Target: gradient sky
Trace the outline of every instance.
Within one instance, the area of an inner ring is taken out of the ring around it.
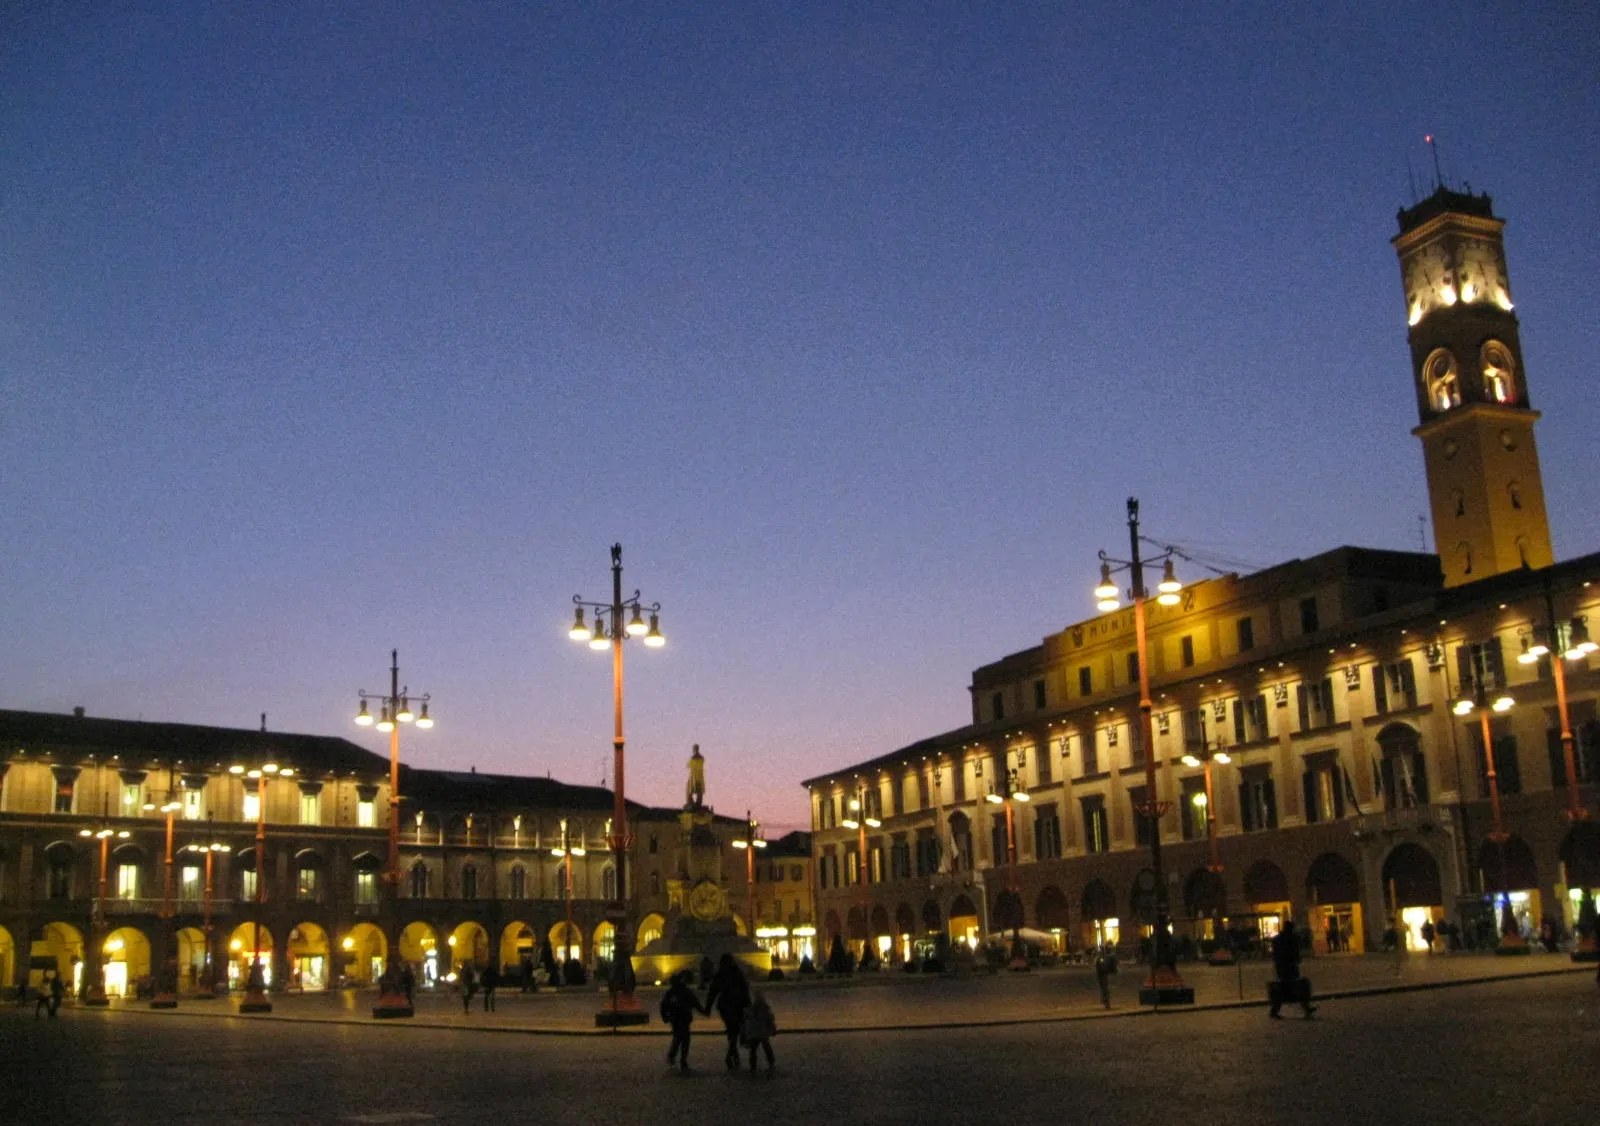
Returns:
[[[1446,178],[1491,191],[1503,218],[1558,558],[1598,550],[1594,360],[1600,341],[1600,23],[1592,4],[712,3],[18,3],[0,12],[0,706],[251,727],[338,734],[385,747],[350,724],[358,689],[385,689],[391,646],[413,691],[431,691],[438,727],[406,736],[408,761],[599,782],[609,762],[610,662],[566,640],[571,596],[609,597],[609,544],[624,542],[627,585],[662,603],[668,648],[628,652],[629,796],[675,805],[691,742],[704,746],[711,803],[780,826],[806,819],[800,779],[965,723],[970,671],[1091,613],[1097,549],[1124,546],[1123,499],[1138,494],[1151,536],[1255,566],[1348,544],[1416,550],[1426,504],[1393,235],[1396,209],[1432,187],[1424,133],[1438,134]]]

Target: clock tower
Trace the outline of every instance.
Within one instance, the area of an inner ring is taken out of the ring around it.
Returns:
[[[1553,560],[1533,424],[1540,416],[1530,406],[1503,247],[1504,221],[1494,216],[1490,196],[1457,192],[1440,185],[1430,197],[1398,213],[1400,234],[1392,240],[1401,264],[1409,326],[1409,345],[1420,423],[1413,431],[1423,445],[1435,540],[1447,588],[1524,567],[1543,568]]]

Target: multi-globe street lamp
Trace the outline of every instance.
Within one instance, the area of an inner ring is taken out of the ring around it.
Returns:
[[[1014,821],[1013,802],[1027,803],[1032,799],[1023,783],[1024,761],[1019,751],[1017,766],[1005,768],[1002,789],[996,790],[993,781],[984,799],[990,803],[1003,805],[1005,816],[1006,846],[1006,891],[1010,897],[1009,910],[1014,912],[1011,919],[1013,934],[1010,966],[1015,969],[1027,969],[1027,956],[1020,937],[1021,917],[1019,893],[1016,877],[1017,853]]]
[[[104,982],[104,954],[105,906],[110,843],[113,838],[128,839],[130,831],[113,829],[103,812],[101,828],[95,829],[84,828],[79,831],[79,837],[97,839],[99,843],[99,861],[97,891],[92,907],[89,942],[85,960],[84,1004],[92,1006],[104,1006],[109,1003]]]
[[[733,847],[744,851],[746,856],[747,878],[747,924],[748,932],[753,939],[757,934],[755,884],[755,856],[757,851],[766,848],[768,844],[760,830],[760,823],[753,818],[751,811],[747,810],[744,836],[734,839],[731,843]]]
[[[647,647],[658,648],[666,644],[659,628],[660,603],[644,604],[637,588],[627,600],[623,596],[621,543],[611,546],[612,597],[609,603],[587,601],[574,594],[575,617],[568,637],[586,643],[596,651],[612,650],[614,731],[613,740],[614,809],[607,844],[614,858],[616,900],[607,905],[607,917],[614,932],[614,951],[609,974],[607,1008],[595,1015],[597,1028],[647,1023],[649,1017],[635,996],[636,981],[632,965],[633,937],[628,912],[628,884],[627,861],[633,838],[628,824],[625,800],[624,680],[623,640],[639,637]],[[592,626],[585,621],[585,609],[592,611]]]
[[[1133,603],[1139,688],[1139,728],[1145,767],[1145,796],[1134,811],[1147,821],[1154,906],[1151,971],[1141,992],[1141,1002],[1158,1004],[1193,1003],[1193,992],[1179,977],[1169,934],[1169,899],[1162,859],[1160,821],[1171,805],[1158,799],[1145,605],[1149,596],[1145,586],[1137,498],[1127,499],[1130,558],[1122,561],[1100,551],[1101,581],[1094,591],[1101,613],[1119,609],[1120,593],[1111,576],[1126,570],[1130,577],[1129,597]],[[1164,561],[1163,576],[1157,587],[1157,603],[1164,606],[1177,605],[1182,584],[1176,579],[1172,559],[1177,550],[1165,545],[1156,559]]]
[[[1552,656],[1551,669],[1555,688],[1560,726],[1560,736],[1568,794],[1567,817],[1573,821],[1586,819],[1590,813],[1579,800],[1575,745],[1567,700],[1564,661],[1581,661],[1600,647],[1590,639],[1585,618],[1581,616],[1563,622],[1556,618],[1547,579],[1544,594],[1546,606],[1546,622],[1534,625],[1531,631],[1522,635],[1519,663],[1532,666],[1542,657]]]
[[[185,846],[185,851],[201,854],[205,860],[202,915],[205,950],[202,976],[195,994],[196,999],[215,999],[212,908],[213,896],[213,860],[218,853],[231,853],[231,846],[221,842],[212,841],[204,843],[191,843]]]
[[[150,1004],[153,1009],[177,1008],[176,929],[174,923],[173,892],[174,824],[176,815],[181,808],[181,802],[175,799],[169,789],[166,801],[159,808],[165,819],[165,846],[163,880],[163,903],[161,915],[164,929],[164,944],[163,964],[156,976],[158,988]],[[146,803],[145,810],[156,810],[154,803]]]
[[[1213,762],[1224,765],[1231,763],[1231,757],[1221,745],[1213,746],[1206,735],[1203,709],[1200,718],[1200,744],[1183,755],[1182,762],[1189,767],[1203,766],[1203,791],[1195,794],[1193,800],[1204,815],[1208,842],[1208,870],[1219,874],[1223,869],[1220,858],[1216,828],[1215,801],[1212,766]]]
[[[865,963],[870,947],[870,892],[868,887],[869,875],[866,828],[880,828],[882,823],[867,803],[867,788],[858,778],[855,795],[849,799],[845,816],[840,820],[843,828],[859,830],[859,839],[856,872],[861,903],[863,943],[861,961]]]
[[[570,838],[567,818],[561,818],[560,823],[560,843],[550,849],[551,855],[563,862],[563,885],[565,905],[565,930],[563,934],[562,953],[563,964],[571,959],[573,947],[573,858],[586,856],[586,851],[581,838],[576,843]]]
[[[1463,673],[1470,673],[1469,681],[1461,684],[1462,694],[1452,706],[1453,713],[1464,718],[1477,711],[1481,726],[1480,732],[1491,811],[1491,830],[1487,837],[1498,849],[1502,872],[1502,901],[1499,948],[1504,951],[1521,951],[1527,949],[1512,911],[1509,889],[1505,887],[1505,867],[1504,846],[1510,835],[1504,826],[1490,715],[1508,713],[1516,701],[1505,688],[1503,672],[1498,666],[1491,668],[1486,646],[1476,645],[1470,647],[1471,661],[1463,663]]]
[[[398,650],[391,650],[391,685],[387,694],[358,691],[359,709],[354,721],[361,726],[373,726],[390,736],[390,784],[388,830],[388,864],[383,877],[388,889],[387,905],[391,914],[388,941],[393,943],[385,974],[381,975],[379,998],[372,1011],[375,1018],[408,1017],[414,1015],[414,1008],[403,988],[399,968],[399,891],[402,880],[399,835],[401,797],[399,779],[399,733],[401,725],[410,724],[421,729],[431,729],[435,723],[429,713],[430,694],[422,693],[414,697],[421,706],[420,713],[414,712],[408,686],[402,686],[399,681]],[[369,710],[369,700],[379,703],[379,715],[375,718]]]
[[[266,831],[266,783],[271,778],[293,778],[294,768],[268,761],[257,765],[234,764],[229,767],[229,773],[240,778],[243,785],[255,782],[257,824],[254,863],[255,874],[253,899],[255,903],[252,960],[246,980],[245,994],[240,1006],[240,1013],[272,1012],[272,1005],[266,994],[266,973],[261,956],[262,915],[265,909],[267,867],[265,853]]]

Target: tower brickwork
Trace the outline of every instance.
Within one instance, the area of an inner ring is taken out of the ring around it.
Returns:
[[[1413,377],[1420,420],[1413,433],[1422,441],[1436,547],[1447,586],[1456,586],[1522,567],[1543,568],[1553,561],[1534,427],[1539,415],[1530,404],[1503,246],[1504,221],[1494,216],[1489,196],[1462,193],[1440,186],[1429,198],[1399,213],[1400,234],[1392,240],[1399,258],[1406,298]]]

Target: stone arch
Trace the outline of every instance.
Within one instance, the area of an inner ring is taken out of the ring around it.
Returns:
[[[864,941],[867,937],[867,928],[865,915],[861,907],[855,906],[848,909],[846,921],[847,938],[852,941]]]
[[[896,908],[895,917],[895,934],[900,935],[909,935],[916,932],[916,917],[908,903],[901,902]]]
[[[1600,825],[1591,820],[1575,822],[1561,841],[1559,856],[1566,869],[1566,882],[1573,888],[1600,888]]]
[[[247,921],[237,925],[231,933],[227,945],[228,980],[231,989],[242,989],[247,981],[251,965],[259,952],[265,983],[271,985],[274,943],[272,932],[266,924]]]
[[[558,961],[583,961],[583,931],[574,923],[570,924],[563,921],[553,925],[549,931],[548,940],[551,948],[555,953]]]
[[[636,942],[636,948],[641,950],[649,943],[663,936],[665,925],[665,917],[658,913],[649,913],[639,921]]]
[[[403,928],[399,938],[399,953],[402,960],[425,969],[428,962],[437,962],[439,941],[438,935],[433,926],[423,921],[413,921]],[[432,980],[419,973],[419,979]]]
[[[1208,918],[1223,915],[1226,911],[1226,889],[1220,874],[1205,867],[1200,867],[1191,872],[1185,882],[1183,890],[1185,911],[1192,918]]]
[[[520,967],[524,960],[536,961],[538,956],[538,942],[536,933],[530,924],[517,920],[509,923],[503,928],[498,946],[498,959],[501,967]]]
[[[870,914],[871,934],[874,937],[890,934],[890,923],[888,911],[883,905],[879,904],[873,907]]]
[[[1098,921],[1119,917],[1114,891],[1104,880],[1097,878],[1092,880],[1085,886],[1082,897],[1082,915],[1085,920]]]
[[[824,926],[830,945],[833,938],[840,937],[843,933],[843,927],[840,916],[836,910],[831,909],[825,914]]]
[[[1043,930],[1065,930],[1069,925],[1069,903],[1064,893],[1054,885],[1047,885],[1039,894],[1036,900],[1035,911],[1036,925]]]
[[[387,967],[388,955],[388,942],[381,929],[371,922],[363,922],[354,926],[341,942],[342,972],[350,982],[360,985],[374,985]]]
[[[1307,895],[1313,904],[1320,905],[1356,902],[1360,901],[1360,880],[1355,867],[1339,853],[1327,852],[1317,857],[1309,868],[1306,880]]]
[[[1484,891],[1497,893],[1533,889],[1540,886],[1534,854],[1525,839],[1513,834],[1501,843],[1485,839],[1478,852],[1478,863]]]
[[[975,917],[977,913],[977,908],[971,899],[965,894],[958,894],[952,902],[949,913],[949,917]]]
[[[592,937],[593,953],[596,965],[602,961],[609,962],[615,955],[616,927],[609,921],[602,920],[594,927]]]
[[[1290,898],[1286,876],[1280,867],[1271,861],[1262,859],[1252,864],[1246,872],[1244,878],[1245,898],[1251,905],[1288,902]]]
[[[447,944],[451,950],[452,964],[459,965],[465,962],[472,962],[482,966],[486,964],[489,956],[489,940],[487,932],[481,924],[472,920],[461,922],[447,937]]]
[[[207,951],[204,931],[194,927],[181,927],[175,931],[176,955],[179,991],[195,990],[207,979]]]
[[[317,991],[326,989],[329,981],[331,951],[327,932],[317,923],[306,921],[296,925],[291,929],[287,945],[288,960],[287,965],[289,989]]]
[[[104,941],[102,949],[106,991],[109,996],[133,996],[140,979],[151,974],[151,947],[147,936],[138,927],[124,926],[111,931]]]
[[[43,971],[60,975],[67,981],[72,982],[72,988],[75,993],[81,984],[79,974],[85,951],[84,939],[81,931],[69,923],[54,921],[43,926],[41,943],[35,944],[30,960],[29,983],[38,987]],[[47,968],[34,961],[33,958],[53,960],[54,965]]]
[[[407,890],[410,898],[416,899],[427,898],[431,893],[431,878],[429,869],[424,859],[417,859],[409,867],[407,871]]]
[[[1393,889],[1393,905],[1398,908],[1435,906],[1442,905],[1444,901],[1439,865],[1432,854],[1417,844],[1403,841],[1388,853],[1382,864],[1381,877],[1384,890]]]
[[[1014,890],[1007,889],[999,892],[996,896],[991,916],[991,925],[994,930],[1010,930],[1022,927],[1024,923],[1023,903],[1020,895]]]
[[[943,929],[943,915],[937,902],[931,899],[925,901],[922,907],[921,916],[924,932],[936,932]]]

